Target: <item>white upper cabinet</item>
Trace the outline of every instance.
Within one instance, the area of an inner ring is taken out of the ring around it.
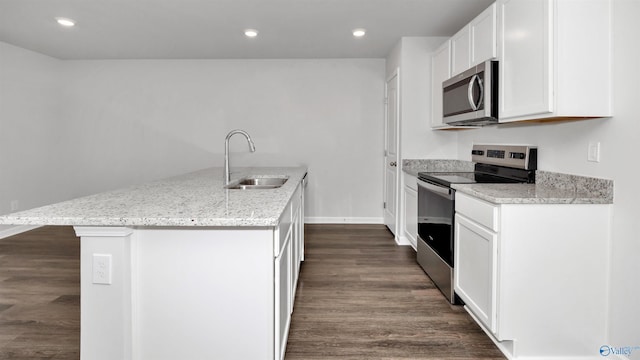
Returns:
[[[476,65],[490,59],[497,57],[497,25],[496,4],[494,3],[469,23],[470,43],[471,44],[470,51],[470,62],[469,67]]]
[[[612,116],[611,93],[611,0],[578,0],[570,1],[548,0],[498,0],[498,57],[500,62],[499,79],[499,121],[504,122],[543,119],[591,118]]]
[[[497,56],[496,17],[496,5],[494,3],[475,18],[451,38],[451,76],[454,76],[470,68],[470,67]]]
[[[451,41],[447,40],[432,55],[432,69],[431,79],[432,91],[431,114],[431,127],[438,128],[446,126],[443,122],[443,96],[442,82],[451,77],[451,45],[450,47]]]
[[[470,68],[471,49],[470,32],[468,24],[450,39],[451,45],[451,76],[454,76]]]

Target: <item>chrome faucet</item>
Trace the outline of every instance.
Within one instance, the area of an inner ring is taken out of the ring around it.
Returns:
[[[255,152],[255,146],[253,141],[248,133],[242,130],[237,129],[229,132],[225,139],[225,147],[224,170],[224,186],[229,185],[230,181],[230,177],[229,154],[229,141],[231,137],[235,134],[241,134],[245,136],[248,142],[250,152]]]

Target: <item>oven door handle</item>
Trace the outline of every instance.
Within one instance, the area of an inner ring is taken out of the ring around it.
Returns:
[[[455,196],[455,192],[451,189],[447,187],[426,182],[420,179],[417,180],[417,185],[424,188],[429,191],[448,199],[453,200]]]

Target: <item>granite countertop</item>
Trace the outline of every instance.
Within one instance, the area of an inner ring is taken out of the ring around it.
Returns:
[[[404,159],[402,162],[402,170],[408,174],[417,177],[419,172],[470,172],[474,171],[474,163],[470,161],[456,160],[426,159]]]
[[[453,184],[452,186],[455,190],[495,204],[613,204],[613,181],[611,180],[542,171],[536,171],[536,184]]]
[[[536,175],[536,184],[453,184],[452,188],[463,193],[497,204],[613,204],[613,181],[604,179],[544,171],[537,170]],[[474,171],[474,162],[459,160],[403,159],[402,168],[405,173],[418,177],[418,172],[438,172],[443,173],[470,172]]]
[[[55,225],[110,226],[225,227],[270,227],[277,226],[280,217],[296,189],[298,184],[307,172],[305,167],[259,167],[255,168],[233,168],[232,181],[249,175],[263,177],[288,176],[288,180],[282,187],[274,189],[232,190],[223,188],[223,168],[212,168],[122,189],[79,198],[51,205],[6,215],[0,217],[0,224],[19,225]]]

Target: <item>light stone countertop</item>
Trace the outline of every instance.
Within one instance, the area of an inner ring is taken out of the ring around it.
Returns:
[[[613,204],[613,181],[611,180],[537,170],[536,175],[536,184],[453,184],[452,188],[463,193],[497,204]],[[402,164],[404,173],[418,177],[418,172],[472,172],[474,168],[474,162],[459,160],[413,159],[404,159]]]
[[[452,184],[452,188],[458,191],[495,204],[611,204],[613,201],[602,197],[595,197],[591,194],[587,193],[578,193],[568,190],[542,186],[534,184]]]
[[[402,170],[408,174],[417,177],[419,172],[470,172],[474,171],[474,163],[470,161],[458,160],[428,159],[404,159],[402,162]]]
[[[307,172],[306,167],[258,167],[254,168],[232,168],[232,182],[248,175],[262,177],[289,176],[288,180],[282,187],[274,189],[234,190],[223,189],[223,168],[206,169],[183,175],[84,197],[11,214],[0,216],[0,224],[17,225],[57,225],[104,226],[212,227],[273,227],[278,225],[278,221],[299,183]]]
[[[613,180],[542,171],[537,170],[536,175],[536,184],[451,184],[455,190],[496,204],[613,204]]]

